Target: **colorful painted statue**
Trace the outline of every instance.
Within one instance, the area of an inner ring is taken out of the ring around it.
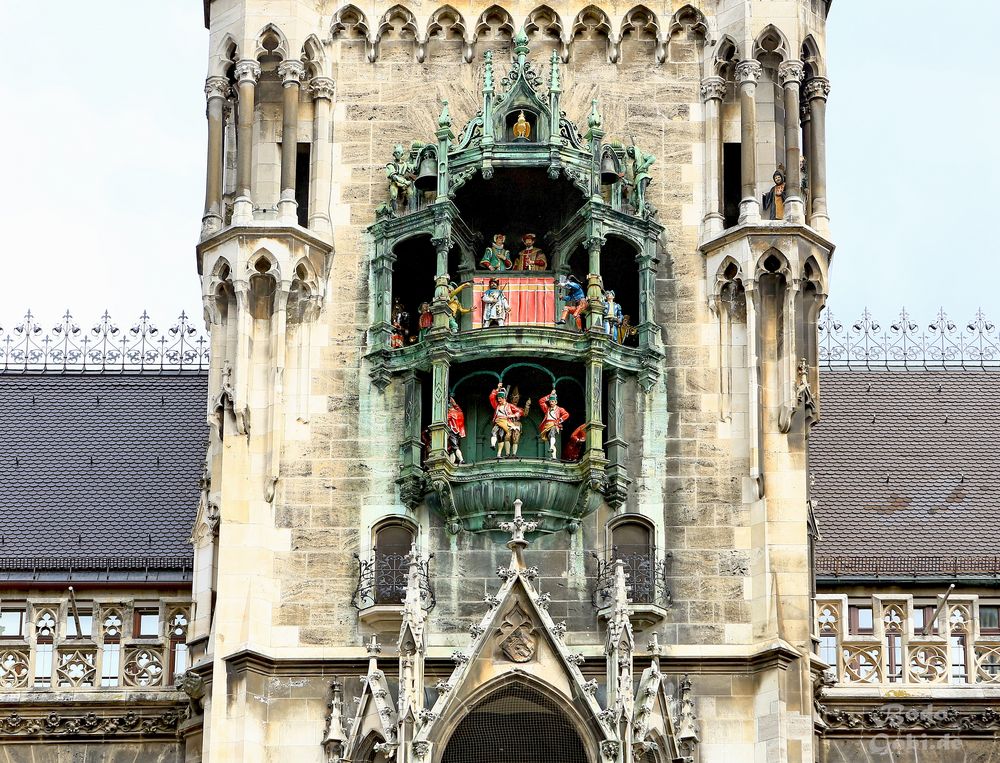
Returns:
[[[772,177],[774,185],[763,197],[763,207],[765,214],[765,219],[776,220],[783,220],[784,210],[785,182],[784,167],[779,164]]]
[[[390,322],[392,329],[390,337],[390,346],[395,349],[403,346],[409,334],[409,329],[410,317],[400,298],[397,297],[394,301],[390,318]]]
[[[512,129],[513,137],[515,141],[526,141],[530,139],[531,128],[531,124],[527,121],[523,109],[519,114],[517,119]]]
[[[638,332],[638,327],[630,325],[630,315],[624,315],[621,324],[618,329],[617,334],[617,342],[620,344],[625,344],[627,339],[637,336]]]
[[[510,252],[504,248],[505,238],[505,234],[499,233],[494,235],[492,245],[486,249],[480,263],[480,267],[486,270],[501,272],[512,268],[512,262],[510,256]]]
[[[561,325],[566,323],[568,317],[572,315],[577,329],[582,331],[583,325],[583,317],[586,312],[588,304],[584,290],[578,279],[572,275],[561,281],[565,305],[560,318],[556,323]]]
[[[413,182],[416,176],[410,163],[404,159],[405,152],[402,144],[397,144],[393,151],[393,161],[386,164],[385,172],[389,180],[390,205],[393,212],[397,214],[409,207],[412,195],[415,189]]]
[[[564,446],[563,453],[563,459],[567,461],[579,461],[583,454],[586,443],[586,422],[573,430]]]
[[[498,279],[492,278],[489,282],[489,288],[481,295],[483,328],[492,327],[501,327],[505,325],[510,312],[510,304],[501,287]]]
[[[623,320],[622,306],[615,301],[615,291],[609,290],[605,292],[604,319],[604,332],[610,337],[613,342],[621,343],[620,331],[619,330]]]
[[[459,330],[459,320],[461,315],[472,312],[472,308],[462,306],[459,294],[465,289],[471,285],[471,282],[465,282],[459,285],[452,282],[449,286],[448,306],[449,310],[449,328],[452,333],[457,333]]]
[[[556,392],[554,388],[549,394],[538,401],[543,413],[543,418],[539,430],[541,438],[548,441],[550,457],[556,460],[556,442],[558,433],[562,431],[562,424],[568,419],[570,414],[565,409],[558,405]]]
[[[491,391],[489,399],[494,411],[493,420],[493,427],[491,431],[491,447],[497,447],[497,458],[502,457],[505,447],[509,446],[510,455],[515,456],[521,428],[521,419],[525,412],[507,399],[507,390],[500,381],[495,389]]]
[[[418,319],[418,326],[419,330],[418,335],[419,340],[423,341],[427,333],[433,325],[433,318],[429,302],[422,302],[418,307],[419,318]]]
[[[450,397],[446,420],[447,430],[447,452],[450,460],[456,464],[465,464],[461,449],[461,440],[465,438],[466,434],[464,413],[456,401],[454,397]]]
[[[542,250],[534,246],[536,235],[533,233],[527,233],[522,236],[522,242],[524,247],[519,254],[514,265],[514,270],[523,271],[542,271],[548,269],[548,262],[546,257]]]

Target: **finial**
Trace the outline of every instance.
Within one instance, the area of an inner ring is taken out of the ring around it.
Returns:
[[[513,41],[515,46],[514,53],[519,55],[528,53],[528,37],[524,27],[522,26],[516,34]]]
[[[442,102],[442,110],[438,120],[438,124],[440,128],[451,128],[452,122],[448,106],[448,100],[444,99]]]
[[[560,90],[559,71],[559,56],[556,50],[553,49],[550,59],[550,92],[556,92]]]
[[[507,546],[512,550],[511,568],[520,571],[525,569],[522,553],[524,548],[529,544],[525,537],[525,532],[532,532],[538,528],[538,522],[524,520],[521,512],[522,502],[519,498],[514,503],[514,516],[512,522],[499,522],[499,527],[502,531],[510,533],[512,537]]]
[[[493,92],[493,54],[492,50],[487,50],[484,54],[485,67],[484,74],[484,92]]]
[[[382,649],[380,644],[378,643],[377,636],[372,635],[370,641],[366,643],[366,650],[371,657],[374,657],[381,653]]]
[[[588,127],[592,129],[600,128],[602,124],[602,118],[598,110],[598,103],[597,99],[592,99],[592,109],[588,119]]]

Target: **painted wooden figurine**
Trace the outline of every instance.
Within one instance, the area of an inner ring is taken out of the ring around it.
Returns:
[[[531,128],[531,124],[527,121],[523,110],[520,112],[516,121],[512,128],[513,137],[515,141],[526,141],[530,139]]]
[[[526,233],[522,237],[523,248],[515,261],[514,270],[525,271],[542,271],[548,269],[548,262],[546,257],[542,250],[534,246],[536,238],[535,233]]]
[[[512,268],[512,263],[509,251],[504,247],[505,239],[505,235],[501,233],[496,233],[493,238],[493,244],[486,249],[480,263],[480,267],[486,270],[503,272]]]
[[[457,333],[460,327],[459,325],[460,315],[472,312],[472,308],[463,307],[459,296],[462,291],[470,286],[473,282],[465,282],[459,285],[452,282],[449,285],[448,307],[449,309],[449,328],[452,333]]]
[[[562,425],[570,416],[569,412],[565,409],[558,405],[556,390],[554,388],[550,393],[538,401],[543,413],[543,417],[539,429],[541,438],[548,441],[550,458],[557,459],[556,443],[558,434],[562,429]]]
[[[502,457],[505,447],[509,446],[510,455],[516,456],[517,442],[520,433],[521,421],[524,411],[507,399],[507,390],[501,381],[495,389],[491,391],[489,399],[494,411],[493,420],[493,427],[491,431],[491,447],[497,447],[497,458]]]
[[[492,327],[501,327],[505,325],[510,312],[510,304],[501,287],[498,279],[492,278],[489,282],[489,288],[481,295],[483,328]]]
[[[431,308],[429,302],[422,302],[418,307],[419,318],[418,319],[418,326],[419,330],[418,335],[419,340],[423,341],[427,333],[433,325],[433,316],[431,312]]]
[[[388,163],[385,168],[389,183],[390,206],[393,212],[397,214],[409,207],[414,189],[413,183],[415,176],[412,165],[404,159],[404,147],[398,143],[393,150],[393,161]]]
[[[785,181],[784,166],[779,164],[773,175],[774,186],[763,196],[763,206],[765,214],[765,219],[775,220],[779,220],[783,219],[784,211]]]
[[[446,420],[447,428],[447,452],[450,460],[456,464],[464,464],[464,459],[461,449],[461,440],[465,438],[466,434],[464,413],[458,404],[454,397],[450,397]]]
[[[563,453],[563,459],[567,461],[579,461],[583,454],[586,443],[586,422],[573,430],[564,446]]]
[[[620,333],[620,329],[623,319],[623,313],[621,305],[615,301],[615,293],[612,289],[605,292],[604,321],[604,332],[610,337],[613,342],[621,343],[623,338]]]
[[[560,318],[556,323],[559,325],[566,324],[568,316],[572,316],[578,331],[583,329],[583,317],[586,313],[588,304],[585,293],[578,279],[571,275],[562,281],[563,297],[565,305]]]
[[[391,348],[402,348],[409,334],[409,323],[410,319],[409,314],[399,297],[394,300],[390,318],[391,329],[390,342]]]

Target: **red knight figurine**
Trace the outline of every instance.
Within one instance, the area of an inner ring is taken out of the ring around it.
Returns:
[[[464,464],[464,458],[460,447],[462,439],[466,436],[465,421],[464,413],[454,398],[450,397],[446,420],[447,428],[447,452],[453,463]]]
[[[497,458],[502,457],[506,445],[509,445],[510,455],[516,455],[517,443],[517,435],[521,427],[520,420],[524,413],[523,409],[507,401],[507,391],[501,381],[490,394],[490,402],[494,410],[493,423],[491,434],[491,447],[497,447]]]
[[[540,434],[543,440],[548,440],[550,457],[556,460],[556,442],[557,434],[561,431],[563,423],[568,419],[570,414],[557,403],[557,395],[554,388],[549,394],[538,401],[543,411],[543,418],[540,427]]]

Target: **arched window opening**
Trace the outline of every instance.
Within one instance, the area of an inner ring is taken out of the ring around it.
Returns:
[[[581,738],[568,716],[553,700],[532,687],[519,683],[513,683],[494,692],[478,703],[458,725],[448,742],[440,763],[553,763],[588,763],[588,758]]]
[[[384,752],[376,752],[375,746],[383,741],[380,737],[373,733],[362,743],[354,759],[358,763],[388,763],[389,759]]]
[[[612,541],[611,558],[612,565],[620,560],[624,563],[625,571],[628,577],[628,584],[631,588],[630,597],[634,603],[653,603],[656,598],[656,585],[659,566],[657,562],[651,527],[645,522],[633,519],[620,522],[611,528]]]
[[[429,317],[430,304],[434,293],[436,256],[429,236],[419,236],[402,242],[395,247],[392,280],[392,300],[390,314],[390,322],[392,326],[392,346],[396,348],[415,343],[420,338],[421,324],[420,319],[422,314]]]
[[[613,300],[605,300],[613,303],[605,308],[605,329],[617,343],[636,346],[637,338],[633,330],[640,321],[639,305],[640,283],[636,248],[620,238],[610,235],[601,250],[601,272],[606,292],[614,292]],[[616,310],[612,304],[617,304],[621,310]]]
[[[409,565],[409,556],[414,540],[414,532],[411,526],[398,522],[389,522],[376,528],[373,548],[374,568],[374,591],[376,604],[401,604],[405,597]]]

